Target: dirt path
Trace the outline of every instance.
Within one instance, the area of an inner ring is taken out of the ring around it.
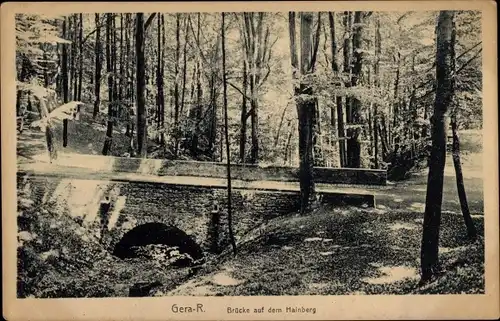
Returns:
[[[378,206],[401,210],[407,209],[415,211],[423,211],[425,206],[426,190],[428,170],[426,169],[407,180],[394,183],[388,188],[380,190],[376,192]],[[482,154],[474,153],[466,156],[463,161],[464,183],[467,194],[470,211],[474,214],[481,214],[484,210],[482,168]],[[443,197],[443,210],[460,212],[460,207],[453,164],[451,155],[447,155],[444,180]]]

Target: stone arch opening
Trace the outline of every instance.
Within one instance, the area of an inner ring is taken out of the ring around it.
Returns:
[[[139,257],[136,249],[140,247],[153,246],[165,246],[178,252],[178,254],[189,258],[189,260],[184,260],[178,264],[185,266],[200,264],[204,258],[204,254],[200,246],[192,238],[179,228],[161,223],[146,223],[136,227],[125,233],[118,243],[114,246],[113,255],[122,259]]]

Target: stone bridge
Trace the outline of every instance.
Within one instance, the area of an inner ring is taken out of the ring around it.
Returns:
[[[57,212],[72,216],[77,222],[101,235],[110,251],[128,231],[147,223],[156,222],[177,227],[192,237],[204,251],[216,251],[227,245],[227,188],[225,164],[219,163],[107,157],[101,156],[60,154],[57,161],[51,163],[40,161],[19,164],[17,173],[18,189],[29,189],[32,196],[40,205],[44,204]],[[289,167],[261,167],[253,165],[232,165],[232,203],[234,228],[236,240],[268,220],[278,216],[296,212],[299,208],[298,168]],[[367,191],[354,185],[386,185],[386,171],[380,170],[324,168],[315,168],[314,172],[319,200],[324,203],[375,206],[375,196]],[[105,216],[104,227],[101,223],[101,215]]]

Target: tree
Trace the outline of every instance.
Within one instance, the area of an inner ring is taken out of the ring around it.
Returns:
[[[96,118],[99,111],[100,107],[101,73],[102,68],[101,53],[102,51],[100,37],[100,28],[97,28],[96,34],[95,49],[95,97],[93,113],[93,117]],[[99,13],[95,13],[95,23],[97,27],[100,24]]]
[[[145,158],[147,153],[147,119],[145,103],[145,74],[144,41],[144,13],[136,13],[136,33],[135,37],[136,51],[136,94],[137,116],[137,153],[140,157]]]
[[[79,34],[78,38],[79,50],[79,63],[78,82],[77,98],[74,100],[81,101],[82,90],[83,74],[83,63],[84,59],[83,46],[83,15],[81,12],[79,15]]]
[[[228,196],[227,200],[228,210],[228,224],[229,236],[233,251],[236,256],[237,252],[237,249],[235,241],[232,223],[231,184],[231,164],[229,135],[228,120],[227,97],[227,90],[226,67],[225,40],[225,13],[222,13],[221,31],[222,35],[222,62],[223,84],[224,117],[225,127],[224,131],[226,144],[227,177],[227,190]]]
[[[457,188],[461,209],[469,238],[476,239],[477,233],[473,220],[472,220],[468,204],[467,199],[464,183],[462,169],[461,165],[460,148],[460,142],[458,133],[458,129],[456,112],[454,112],[451,117],[452,140],[452,157],[456,176],[456,180]]]
[[[441,215],[441,209],[443,194],[443,182],[446,153],[446,114],[453,97],[454,87],[454,80],[452,74],[454,67],[454,25],[453,20],[455,15],[453,11],[441,11],[438,18],[436,46],[436,81],[437,85],[434,106],[434,111],[431,121],[432,125],[431,132],[432,147],[430,156],[423,230],[421,253],[421,281],[425,282],[431,279],[439,270],[438,254],[439,240],[439,234]]]
[[[102,152],[103,155],[107,155],[110,151],[112,144],[112,140],[114,116],[114,103],[114,82],[112,52],[112,41],[113,41],[111,33],[113,28],[112,27],[112,23],[114,19],[114,14],[108,12],[106,15],[106,68],[108,84],[108,116],[107,125],[106,136]]]
[[[62,64],[61,68],[62,76],[62,90],[63,102],[66,103],[69,101],[68,82],[68,59],[67,46],[66,44],[62,44]],[[62,29],[62,36],[64,39],[67,35],[67,18],[65,17],[63,21]]]
[[[337,116],[337,132],[339,148],[340,167],[346,167],[346,152],[345,139],[344,116],[342,100],[342,96],[336,96],[335,101]],[[335,37],[335,12],[329,12],[329,23],[330,29],[331,51],[332,59],[331,63],[334,76],[338,77],[338,87],[341,87],[340,78],[341,80],[339,66],[337,60],[337,43]],[[333,129],[335,125],[335,112],[332,106],[331,115],[331,125]]]
[[[347,132],[347,166],[353,168],[359,168],[361,159],[361,148],[359,138],[361,131],[361,100],[357,97],[351,97],[347,105],[348,109],[347,116],[350,128]],[[347,68],[352,71],[350,86],[354,87],[358,86],[361,75],[363,54],[362,53],[362,43],[363,21],[364,13],[357,10],[354,14],[354,22],[349,26],[353,29],[352,46],[347,46],[345,50],[346,60],[349,64]],[[348,12],[348,23],[351,19],[351,15]],[[350,68],[351,64],[351,58],[352,60],[352,69]]]
[[[299,173],[300,183],[301,213],[306,213],[310,208],[310,202],[315,196],[315,188],[313,178],[313,167],[314,163],[313,144],[314,119],[316,112],[316,103],[312,87],[307,78],[313,69],[313,14],[304,12],[300,14],[301,21],[300,30],[301,57],[300,70],[300,87],[294,87],[298,118],[299,148]],[[290,50],[291,52],[293,79],[298,79],[297,71],[298,67],[298,60],[295,36],[295,13],[290,11],[289,18]]]
[[[380,68],[381,50],[382,42],[380,30],[380,20],[378,17],[376,21],[375,40],[375,60],[374,64],[375,84],[376,89],[378,90],[380,86]],[[374,167],[377,168],[379,167],[379,163],[378,154],[379,156],[378,143],[379,124],[378,117],[379,119],[378,110],[378,104],[376,103],[374,104],[373,127],[373,133],[374,155]]]
[[[142,158],[146,158],[147,154],[147,115],[145,91],[146,83],[146,78],[145,55],[144,51],[145,41],[145,32],[157,13],[152,13],[148,18],[146,22],[144,22],[144,13],[136,13],[136,32],[135,36],[136,54],[136,88],[137,128],[137,153]]]

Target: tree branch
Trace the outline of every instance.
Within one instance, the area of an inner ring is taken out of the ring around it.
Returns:
[[[242,96],[246,97],[246,99],[250,100],[250,98],[245,94],[244,94],[242,90],[235,85],[230,82],[226,79],[226,83],[230,86],[232,87],[239,92]],[[210,65],[203,53],[199,45],[199,43],[196,43],[198,50],[203,61],[205,65]],[[214,73],[219,80],[222,81],[223,79],[218,73]],[[188,28],[192,31],[194,37],[194,32],[193,28]]]
[[[480,42],[468,49],[457,57],[456,60],[460,59],[462,57],[466,54],[471,51],[478,46],[482,44],[482,41]]]
[[[452,77],[456,77],[460,71],[464,69],[467,65],[479,56],[482,51],[482,47],[474,56],[467,61],[459,68],[458,68],[452,76]]]
[[[149,26],[156,15],[156,13],[152,13],[148,18],[144,25],[144,31],[145,33],[148,27]]]
[[[98,26],[92,31],[86,35],[86,36],[82,41],[82,45],[88,40],[90,36],[96,32],[97,32],[97,30],[105,26],[105,23],[102,24]]]
[[[315,62],[316,64],[317,55],[319,44],[320,41],[319,41],[321,26],[321,12],[318,12],[318,23],[315,37],[314,44],[313,54],[312,56],[310,65],[308,69],[312,72],[314,72]]]

